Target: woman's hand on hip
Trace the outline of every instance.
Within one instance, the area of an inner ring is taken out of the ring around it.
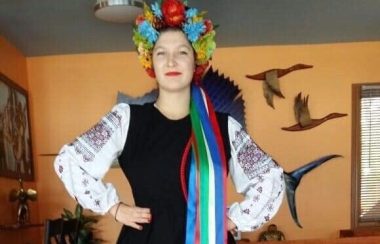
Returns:
[[[231,232],[232,234],[236,234],[237,230],[237,227],[231,219],[227,218],[227,230]]]
[[[149,208],[142,208],[134,206],[130,206],[121,202],[112,206],[109,212],[113,217],[114,215],[115,220],[123,224],[139,230],[142,230],[142,225],[140,224],[150,223],[152,218],[151,213]]]

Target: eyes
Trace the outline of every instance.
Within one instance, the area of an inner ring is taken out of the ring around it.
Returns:
[[[182,55],[189,55],[188,51],[180,51],[179,54]]]
[[[156,53],[155,51],[155,56],[164,56],[165,54],[165,52],[163,51],[157,51]]]
[[[188,56],[190,55],[190,51],[185,49],[181,50],[181,49],[175,52],[177,53],[174,53],[180,56]],[[168,53],[168,51],[162,50],[158,50],[154,52],[154,55],[160,57],[160,56],[162,57],[167,55]]]

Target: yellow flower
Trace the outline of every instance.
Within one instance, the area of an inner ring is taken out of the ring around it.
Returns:
[[[196,59],[197,64],[204,64],[211,56],[216,46],[214,39],[215,33],[216,32],[212,31],[203,36],[196,42],[192,45],[195,51],[197,56],[197,61]]]
[[[144,16],[145,20],[150,21],[148,22],[153,23],[154,17],[153,13],[149,7],[145,2],[144,4]]]
[[[199,64],[203,64],[206,60],[207,62],[207,55],[204,49],[199,49],[201,50],[196,51],[196,63]]]
[[[147,21],[150,21],[148,22],[153,23],[154,17],[153,13],[152,12],[148,12],[145,16]]]
[[[139,55],[139,59],[144,68],[144,69],[151,68],[152,68],[152,63],[151,56],[149,55]]]
[[[138,45],[138,49],[137,50],[139,54],[140,55],[142,55],[147,51],[144,49],[144,45],[141,41]]]
[[[198,22],[202,22],[203,21],[203,17],[199,16],[200,15],[196,15],[192,17],[192,19],[193,23]]]

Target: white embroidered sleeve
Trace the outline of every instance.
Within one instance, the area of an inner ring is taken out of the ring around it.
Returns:
[[[231,158],[229,162],[229,169],[230,175],[237,191],[246,197],[241,203],[234,203],[229,207],[228,216],[235,224],[239,231],[252,231],[257,229],[272,218],[278,210],[282,202],[285,188],[283,173],[283,169],[268,155],[259,148],[236,120],[229,116],[228,126],[231,151]]]
[[[109,169],[112,163],[119,155],[123,149],[127,136],[130,118],[130,108],[128,104],[118,104],[96,124],[90,129],[78,137],[71,143],[63,146],[54,162],[54,168],[70,195],[78,201],[80,205],[97,213],[104,214],[114,205],[120,201],[113,185],[102,181],[103,177]]]

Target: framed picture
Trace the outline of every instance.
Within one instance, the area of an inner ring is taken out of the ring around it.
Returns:
[[[27,180],[34,180],[34,175],[32,151],[29,118],[28,97],[26,91],[4,75],[0,73],[0,177],[6,177]]]

